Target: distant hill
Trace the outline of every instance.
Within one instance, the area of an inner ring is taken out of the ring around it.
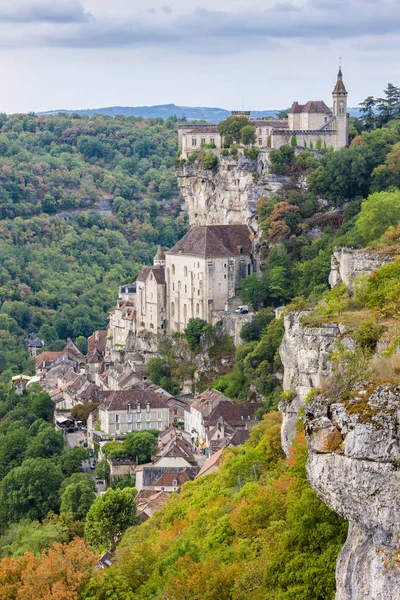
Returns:
[[[133,107],[123,107],[119,106],[90,109],[71,110],[67,109],[42,112],[38,114],[74,113],[91,116],[97,114],[101,114],[113,116],[119,115],[130,116],[141,116],[145,118],[154,117],[162,117],[164,120],[171,116],[175,116],[179,118],[185,117],[189,120],[205,120],[211,122],[219,122],[230,116],[231,112],[225,109],[220,108],[202,107],[194,107],[178,106],[174,104]],[[274,110],[252,111],[251,116],[255,118],[268,117],[276,117],[280,109]],[[351,116],[359,116],[359,108],[350,108],[349,112]]]

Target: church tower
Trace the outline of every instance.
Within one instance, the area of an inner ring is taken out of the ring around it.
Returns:
[[[349,117],[347,113],[347,98],[348,94],[343,81],[341,65],[338,72],[336,85],[332,93],[333,101],[333,115],[335,118],[335,129],[337,133],[336,138],[336,145],[335,150],[348,145],[348,129]]]
[[[160,244],[157,251],[157,252],[153,260],[154,267],[155,266],[164,266],[165,268],[166,260],[165,253]]]

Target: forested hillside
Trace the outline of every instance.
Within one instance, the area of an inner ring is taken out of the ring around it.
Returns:
[[[31,369],[22,341],[28,332],[34,331],[46,340],[48,349],[55,350],[62,348],[67,337],[85,338],[95,330],[106,326],[108,313],[115,302],[118,287],[122,282],[134,279],[142,264],[150,263],[159,243],[166,247],[173,245],[186,230],[185,219],[181,217],[176,180],[172,167],[177,148],[176,122],[172,118],[164,123],[161,119],[145,120],[141,118],[96,116],[90,119],[79,115],[37,116],[27,115],[0,116],[0,306],[0,378],[4,383],[14,374]],[[105,217],[101,211],[84,212],[101,200],[107,200],[112,207],[113,215]],[[64,218],[56,216],[60,211]]]

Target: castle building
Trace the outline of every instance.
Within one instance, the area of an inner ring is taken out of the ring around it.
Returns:
[[[230,299],[237,295],[239,281],[253,272],[252,249],[252,241],[247,225],[213,225],[209,226],[194,226],[166,255],[167,309],[168,331],[184,331],[189,319],[198,317],[211,323],[215,320],[213,314],[224,311]]]
[[[165,254],[160,246],[154,259],[154,263],[153,267],[146,266],[141,269],[137,279],[137,321],[136,326],[138,331],[144,330],[156,333],[160,333],[166,330],[166,293],[165,270]]]
[[[309,101],[304,105],[294,102],[288,113],[288,119],[250,119],[256,130],[256,145],[260,148],[266,148],[277,149],[286,144],[296,135],[298,147],[316,147],[320,143],[322,147],[332,147],[336,150],[348,145],[348,136],[347,91],[343,82],[343,76],[341,68],[339,68],[336,85],[332,93],[333,111],[322,100],[314,101]],[[179,146],[183,160],[187,158],[193,152],[199,151],[203,146],[212,143],[218,149],[222,148],[223,140],[216,124],[196,125],[185,124],[178,127]],[[232,115],[250,116],[250,112],[242,111],[233,111]]]

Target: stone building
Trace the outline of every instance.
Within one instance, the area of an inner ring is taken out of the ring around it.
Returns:
[[[228,303],[237,293],[239,281],[253,272],[252,249],[252,240],[247,225],[217,225],[213,226],[194,226],[166,255],[167,315],[169,332],[184,331],[189,319],[199,317],[211,323],[214,321],[214,313],[225,310]]]
[[[141,269],[137,279],[137,321],[136,326],[138,331],[144,330],[156,333],[163,333],[166,329],[166,293],[165,270],[165,254],[160,245],[154,259],[154,263],[153,267],[146,266]]]
[[[292,136],[296,136],[298,146],[314,147],[320,143],[324,147],[332,147],[336,150],[348,145],[348,136],[347,91],[344,84],[341,68],[339,68],[336,85],[332,93],[332,111],[322,100],[314,101],[309,101],[304,105],[294,102],[288,114],[288,119],[251,119],[256,129],[256,145],[260,148],[269,148],[276,149],[291,142]],[[179,126],[178,135],[182,158],[187,159],[190,154],[200,150],[204,145],[215,144],[216,149],[222,148],[223,141],[216,124],[198,125],[183,124]],[[250,112],[242,111],[234,111],[232,115],[250,116]]]

